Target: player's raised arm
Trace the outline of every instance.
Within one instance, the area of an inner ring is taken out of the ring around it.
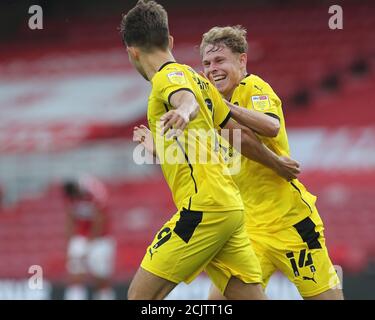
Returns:
[[[230,130],[229,141],[233,146],[233,135],[232,133],[234,129],[241,129],[241,152],[245,157],[262,164],[273,170],[280,176],[289,181],[295,179],[300,172],[299,166],[300,166],[298,162],[290,158],[283,156],[279,156],[264,145],[254,133],[252,130],[239,124],[231,119],[230,118],[222,128]]]
[[[255,110],[251,110],[241,107],[235,105],[226,100],[224,100],[229,108],[231,109],[231,114],[234,120],[243,125],[251,129],[257,133],[262,136],[269,137],[275,137],[278,135],[280,128],[280,123],[279,119],[277,119],[264,113]]]
[[[179,135],[183,131],[190,121],[194,119],[198,113],[199,109],[199,105],[193,93],[189,91],[185,90],[181,90],[174,93],[170,98],[170,103],[174,109],[169,111],[161,117],[162,124],[162,128],[161,133],[163,135],[169,130],[170,130],[167,135],[169,137]]]

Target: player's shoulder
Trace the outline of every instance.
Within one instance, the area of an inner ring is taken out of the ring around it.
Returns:
[[[158,72],[155,75],[152,80],[153,86],[162,86],[168,84],[183,85],[187,83],[188,79],[188,74],[191,68],[189,66],[177,63],[178,62],[167,62],[159,68]]]
[[[264,90],[268,91],[272,89],[268,83],[260,77],[257,75],[253,74],[249,74],[240,82],[240,86],[244,87],[248,90],[250,90],[252,94],[259,94],[263,93]]]
[[[157,75],[167,75],[171,73],[177,72],[181,72],[188,73],[188,72],[192,73],[196,73],[196,71],[191,67],[189,65],[181,64],[177,62],[171,62],[173,61],[165,63],[161,66],[156,74]]]
[[[155,74],[152,80],[154,81],[156,80],[161,81],[159,80],[167,79],[168,75],[176,72],[183,71],[183,66],[175,62],[169,61],[171,62],[164,63]]]

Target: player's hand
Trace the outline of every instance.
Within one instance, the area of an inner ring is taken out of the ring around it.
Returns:
[[[146,126],[142,125],[138,126],[140,127],[134,127],[133,132],[133,141],[137,142],[141,144],[145,147],[146,151],[150,153],[150,154],[154,154],[154,143],[153,138],[151,132]]]
[[[278,171],[277,169],[279,175],[288,181],[290,181],[297,178],[301,171],[300,168],[300,164],[295,160],[285,156],[280,156],[279,159],[279,166]]]
[[[178,109],[177,109],[169,111],[160,118],[162,126],[161,129],[161,135],[163,135],[168,131],[166,137],[169,139],[173,137],[177,137],[182,134],[183,130],[185,129],[189,122],[189,116],[184,110]]]

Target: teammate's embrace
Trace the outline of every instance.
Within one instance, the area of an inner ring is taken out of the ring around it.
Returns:
[[[244,228],[243,204],[238,190],[216,148],[202,143],[198,137],[190,137],[187,130],[202,130],[207,133],[219,126],[231,129],[240,128],[230,117],[230,111],[215,87],[189,67],[175,62],[171,52],[173,40],[169,34],[167,14],[163,7],[153,1],[139,1],[135,7],[124,16],[121,25],[121,34],[131,62],[145,79],[151,81],[152,89],[148,104],[148,121],[156,146],[156,152],[160,160],[163,173],[170,188],[178,211],[161,229],[148,249],[128,291],[128,299],[163,299],[180,281],[191,282],[204,268],[224,296],[233,299],[264,299],[265,295],[259,284],[262,278],[259,263],[252,249]],[[266,156],[271,166],[282,172],[283,162],[260,143],[251,131],[243,129],[241,145],[247,155],[255,153],[261,158]],[[199,145],[199,150],[208,152],[209,157],[219,159],[202,164],[193,160],[189,153],[191,145]],[[164,137],[164,132],[172,138]],[[168,153],[172,150],[173,156]]]
[[[296,179],[288,182],[263,165],[245,158],[233,151],[234,162],[241,161],[241,172],[233,177],[240,190],[245,207],[247,232],[261,264],[263,275],[263,285],[266,286],[269,279],[275,270],[280,270],[296,285],[302,297],[316,299],[343,299],[342,291],[338,289],[339,281],[328,254],[323,233],[323,224],[315,205],[316,197],[309,193],[303,185]],[[258,134],[263,143],[280,155],[290,155],[284,119],[280,100],[268,83],[257,76],[248,74],[246,70],[247,60],[247,51],[246,30],[239,26],[233,27],[214,27],[203,35],[200,50],[205,75],[215,84],[231,108],[232,117]],[[245,110],[251,113],[251,117],[240,117]],[[211,293],[211,298],[220,298],[214,289]]]

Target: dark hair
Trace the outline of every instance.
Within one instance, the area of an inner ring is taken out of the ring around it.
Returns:
[[[166,49],[169,44],[169,38],[168,18],[167,13],[163,7],[154,1],[149,1],[141,0],[125,15],[124,15],[120,25],[120,34],[125,45],[130,46],[137,46],[147,51],[151,51],[154,49]]]
[[[78,198],[80,195],[80,189],[78,183],[74,181],[69,180],[69,181],[64,182],[63,187],[64,195],[70,198]]]

